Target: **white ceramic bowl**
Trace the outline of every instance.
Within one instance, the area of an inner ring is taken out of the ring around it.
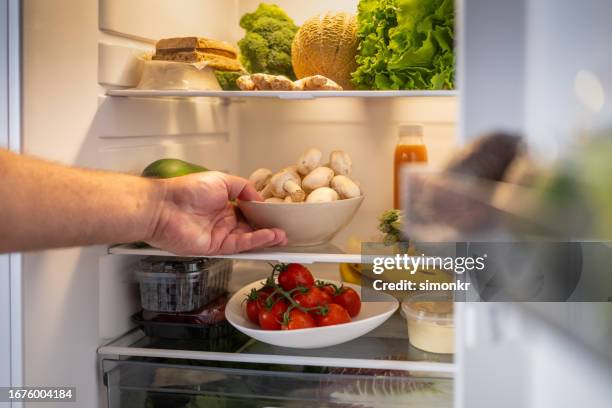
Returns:
[[[358,292],[363,299],[363,291],[370,291],[367,299],[376,299],[376,301],[362,302],[360,313],[352,319],[350,323],[328,326],[295,330],[276,330],[270,331],[261,329],[249,320],[246,314],[246,304],[244,300],[252,288],[259,288],[266,281],[260,280],[247,285],[234,294],[228,303],[225,310],[226,318],[236,329],[249,336],[262,342],[278,346],[294,348],[308,349],[326,347],[343,343],[359,337],[369,332],[384,323],[398,309],[398,301],[392,296],[382,292],[376,292],[371,289],[365,288],[355,285],[344,283]],[[327,281],[341,286],[342,282]]]
[[[274,227],[283,229],[287,233],[289,246],[311,246],[323,244],[330,241],[337,233],[349,223],[359,208],[365,197],[361,196],[355,198],[324,203],[271,203],[247,201],[239,201],[238,206],[250,224],[256,228],[269,228]]]

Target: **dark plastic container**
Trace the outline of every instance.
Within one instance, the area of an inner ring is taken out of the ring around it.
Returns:
[[[187,313],[167,313],[149,312],[144,310],[133,315],[132,319],[149,338],[177,341],[196,341],[199,349],[210,351],[225,351],[232,352],[244,344],[247,338],[235,329],[225,318],[225,309],[228,299],[228,295],[224,294],[200,309]]]
[[[225,320],[218,323],[208,325],[200,324],[176,323],[153,321],[148,321],[143,318],[141,311],[132,316],[132,320],[142,329],[147,336],[158,338],[183,340],[204,339],[211,339],[215,340],[220,337],[228,337],[236,333],[236,330]]]

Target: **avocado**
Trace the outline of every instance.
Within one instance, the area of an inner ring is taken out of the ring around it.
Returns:
[[[142,175],[143,177],[156,178],[170,178],[183,176],[189,174],[208,171],[208,169],[199,165],[187,162],[179,159],[168,158],[158,160],[150,164],[143,170]]]

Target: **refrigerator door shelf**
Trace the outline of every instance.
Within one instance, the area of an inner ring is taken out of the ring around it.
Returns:
[[[233,100],[233,99],[254,98],[274,98],[283,99],[304,100],[320,98],[348,98],[346,97],[367,98],[426,97],[440,97],[457,96],[459,91],[453,90],[442,90],[438,91],[416,90],[384,91],[218,91],[196,90],[154,90],[132,89],[110,89],[105,93],[110,96],[131,97],[177,97],[181,98],[196,97],[209,97]]]

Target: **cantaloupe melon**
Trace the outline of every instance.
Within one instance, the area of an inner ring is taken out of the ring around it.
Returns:
[[[322,75],[334,81],[346,89],[351,89],[351,73],[356,70],[357,66],[355,59],[358,45],[357,30],[358,26],[356,17],[347,13],[341,12],[336,13],[328,12],[309,19],[299,28],[292,45],[292,63],[294,71],[298,79],[314,75]]]

